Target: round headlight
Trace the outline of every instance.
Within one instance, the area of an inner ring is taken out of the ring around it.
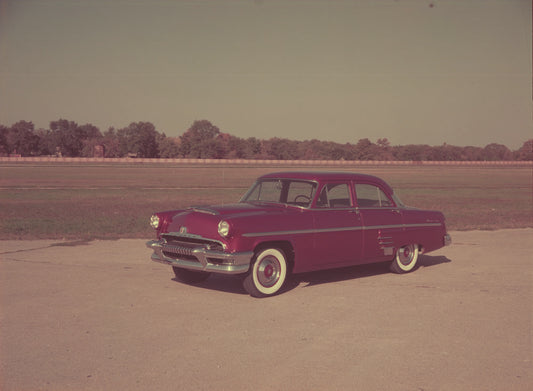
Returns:
[[[229,235],[230,231],[230,225],[227,221],[221,220],[218,225],[218,232],[222,237],[226,237]]]
[[[150,224],[152,228],[157,229],[159,228],[160,220],[160,218],[156,215],[152,215],[150,219]]]

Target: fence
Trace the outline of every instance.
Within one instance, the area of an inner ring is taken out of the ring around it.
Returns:
[[[145,164],[153,164],[222,165],[272,165],[295,166],[410,166],[414,165],[421,166],[434,166],[438,165],[449,166],[489,166],[522,167],[533,167],[533,161],[380,161],[366,160],[362,161],[338,160],[277,160],[255,159],[193,159],[183,158],[179,159],[157,158],[145,159],[147,158],[94,158],[72,157],[0,157],[0,163],[98,163]]]

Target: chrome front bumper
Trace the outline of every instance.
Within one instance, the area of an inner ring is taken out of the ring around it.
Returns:
[[[240,274],[248,271],[254,252],[227,253],[219,251],[208,250],[202,247],[198,247],[190,250],[190,254],[198,260],[184,259],[177,254],[173,257],[166,256],[163,252],[164,248],[164,244],[157,240],[146,241],[146,246],[154,251],[151,256],[151,260],[156,262],[191,270],[229,274]]]

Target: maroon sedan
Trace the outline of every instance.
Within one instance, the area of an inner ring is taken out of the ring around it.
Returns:
[[[157,213],[151,217],[151,225],[157,232],[157,239],[146,243],[153,251],[151,260],[171,265],[178,280],[191,283],[204,281],[211,273],[242,274],[244,287],[249,294],[255,297],[271,296],[279,292],[290,274],[361,264],[390,261],[392,272],[405,273],[415,268],[419,254],[435,250],[449,244],[451,240],[446,231],[444,215],[438,211],[421,210],[403,205],[387,183],[374,176],[344,172],[279,172],[261,176],[237,204],[195,207]]]

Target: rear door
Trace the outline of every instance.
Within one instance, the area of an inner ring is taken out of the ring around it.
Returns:
[[[402,213],[385,191],[375,184],[369,183],[355,183],[355,190],[358,209],[360,213],[363,230],[363,237],[364,245],[362,258],[363,262],[377,262],[389,260],[393,259],[397,243],[404,230]]]

